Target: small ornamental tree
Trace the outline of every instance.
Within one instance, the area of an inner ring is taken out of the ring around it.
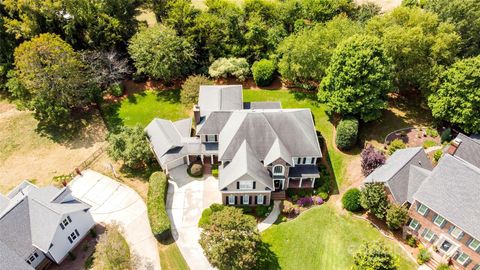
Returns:
[[[383,220],[385,218],[388,205],[388,201],[386,192],[383,183],[367,183],[361,192],[360,201],[361,206],[367,210],[378,218]]]
[[[353,118],[346,118],[341,120],[337,127],[336,134],[336,141],[335,141],[338,148],[342,150],[348,150],[352,148],[355,144],[357,140],[358,130],[358,120]]]
[[[262,60],[255,62],[252,66],[252,72],[254,80],[258,87],[259,86],[268,86],[272,83],[275,70],[276,69],[275,64],[273,61],[266,59],[262,59]]]
[[[110,133],[107,138],[108,142],[109,142],[108,151],[109,156],[116,161],[121,160],[127,166],[131,168],[140,168],[149,164],[153,158],[153,155],[148,144],[148,142],[145,137],[144,129],[140,126],[132,127],[121,127],[117,133]]]
[[[343,196],[342,199],[342,203],[344,208],[349,211],[354,212],[359,211],[362,207],[360,203],[360,201],[361,191],[357,188],[352,188],[348,190],[347,190]]]
[[[386,223],[388,227],[392,230],[397,230],[401,228],[407,222],[408,218],[408,210],[406,207],[396,204],[390,204],[386,212]]]
[[[95,250],[93,254],[94,262],[94,266],[99,267],[95,269],[99,269],[111,270],[118,269],[132,269],[132,260],[129,247],[126,241],[120,232],[120,227],[115,223],[107,226],[105,231],[99,238],[98,242],[95,246]]]
[[[182,87],[180,95],[181,97],[181,103],[185,105],[189,105],[196,104],[198,103],[199,89],[201,85],[212,85],[213,83],[212,81],[205,76],[201,75],[192,75],[187,78],[183,84]]]
[[[219,58],[213,62],[209,68],[209,75],[214,78],[218,79],[219,78],[225,78],[232,77],[237,79],[241,81],[245,80],[249,74],[250,69],[247,60],[244,58]]]
[[[396,139],[391,142],[390,143],[388,147],[388,154],[391,155],[397,150],[401,149],[405,149],[406,147],[405,143],[400,139]]]
[[[360,247],[358,251],[354,256],[354,266],[351,268],[354,270],[394,270],[398,269],[398,264],[397,259],[393,256],[388,248],[383,244],[379,242],[371,242],[373,243],[366,242]]]
[[[218,269],[253,269],[258,266],[260,256],[259,251],[262,245],[261,237],[256,227],[256,222],[252,216],[244,215],[241,209],[232,207],[226,207],[221,210],[211,214],[209,223],[201,233],[200,242],[206,256],[211,264]]]
[[[371,145],[370,145],[361,151],[361,165],[364,176],[367,176],[377,168],[382,165],[386,162],[386,158],[383,152],[377,150]]]

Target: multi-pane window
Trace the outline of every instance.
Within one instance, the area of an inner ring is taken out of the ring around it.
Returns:
[[[409,226],[411,229],[416,231],[419,227],[420,225],[418,221],[414,219],[413,218],[409,224]]]
[[[459,239],[460,239],[463,234],[463,231],[460,229],[456,227],[452,227],[454,228],[450,231],[450,233],[454,238]]]
[[[261,194],[257,196],[257,204],[264,204],[264,195]]]
[[[284,173],[284,167],[281,165],[277,165],[275,166],[274,166],[273,170],[273,174],[276,175],[283,175]]]
[[[417,209],[417,212],[424,216],[427,214],[428,210],[428,209],[425,205],[421,204],[420,203]]]
[[[71,243],[79,237],[79,233],[77,229],[75,229],[74,232],[71,233],[68,237],[69,242]]]
[[[64,227],[68,227],[66,226],[72,222],[72,221],[70,217],[71,216],[67,216],[60,224],[60,228],[61,226],[62,230],[66,228]]]
[[[424,229],[426,230],[426,232],[424,236],[425,239],[430,242],[434,239],[435,235],[436,234],[432,231],[428,229]]]
[[[480,247],[480,241],[476,240],[477,239],[472,239],[469,244],[469,247],[473,250],[477,251]]]
[[[37,252],[33,252],[35,253],[32,253],[26,261],[28,264],[32,264],[35,260],[35,259],[39,257],[38,253]]]
[[[457,261],[458,262],[463,265],[465,265],[468,261],[471,258],[465,253],[463,252],[458,256]]]
[[[207,135],[206,137],[206,141],[209,142],[216,142],[217,140],[216,135]]]
[[[239,181],[239,189],[244,190],[253,189],[253,181]]]
[[[243,195],[243,197],[241,198],[243,198],[242,202],[244,205],[248,205],[249,203],[249,198],[250,200],[249,195]]]
[[[310,165],[315,163],[315,157],[298,157],[293,159],[296,165]]]
[[[434,220],[434,224],[440,227],[442,227],[444,225],[445,221],[446,220],[442,217],[443,216],[437,215]]]
[[[228,195],[228,204],[230,205],[234,205],[235,203],[235,196],[234,195],[230,195],[229,197]]]

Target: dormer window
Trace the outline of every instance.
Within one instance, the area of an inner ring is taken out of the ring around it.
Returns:
[[[275,165],[273,168],[273,175],[284,175],[284,166],[280,165]]]
[[[217,135],[206,135],[206,142],[217,142]]]
[[[72,221],[70,217],[71,216],[67,216],[60,224],[60,228],[61,226],[62,230],[66,228],[64,227],[68,227],[66,226],[72,222]]]
[[[35,260],[35,259],[39,257],[38,253],[37,252],[33,252],[35,253],[32,253],[26,261],[30,266]]]

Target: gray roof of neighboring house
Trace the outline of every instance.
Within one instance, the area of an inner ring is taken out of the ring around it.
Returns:
[[[24,198],[9,209],[7,214],[3,213],[3,215],[0,219],[0,242],[2,242],[19,256],[25,259],[33,251],[32,240],[32,236],[30,210],[30,200]]]
[[[294,167],[290,167],[289,172],[289,177],[300,178],[316,178],[320,177],[319,171],[317,166],[315,165],[297,165]]]
[[[225,167],[224,167],[219,175],[219,189],[222,190],[223,189],[232,183],[245,176],[248,176],[248,178],[260,182],[273,191],[273,182],[271,177],[268,171],[259,160],[255,158],[255,155],[252,150],[248,143],[244,140],[240,146],[234,157],[230,163]]]
[[[197,124],[197,132],[196,130],[197,135],[208,134],[212,135],[213,134],[219,134],[227,122],[230,117],[232,113],[232,111],[215,111],[210,113],[208,117],[202,117],[202,120],[198,126]]]
[[[386,163],[375,170],[364,179],[364,183],[372,183],[376,182],[385,183],[389,188],[396,202],[402,204],[408,201],[410,172],[412,165],[429,170],[433,168],[431,163],[422,147],[416,147],[414,148],[401,149],[396,151],[387,159]],[[410,192],[414,192],[414,186],[412,186]],[[415,174],[413,175],[417,176],[419,175]]]
[[[219,158],[222,160],[231,160],[245,139],[252,149],[257,159],[263,161],[271,151],[273,143],[278,139],[283,145],[283,150],[275,150],[274,152],[293,157],[300,156],[304,156],[321,157],[322,156],[311,113],[309,109],[286,109],[282,110],[246,110],[234,111],[227,123],[222,130],[219,137]]]
[[[434,211],[475,238],[480,240],[480,227],[478,223],[480,215],[480,202],[479,198],[480,190],[480,169],[469,163],[448,154],[445,154],[440,160],[438,164],[429,176],[423,183],[418,190],[412,197]]]
[[[245,102],[244,105],[244,109],[253,109],[251,110],[260,109],[281,109],[282,107],[280,102]]]
[[[426,178],[431,174],[431,171],[414,165],[410,165],[410,169],[409,173],[408,184],[407,201],[411,203],[413,203],[413,196],[417,191]]]
[[[182,137],[190,137],[191,135],[192,126],[192,122],[191,118],[187,118],[185,119],[184,119],[173,122],[173,124],[179,133]]]
[[[201,116],[208,115],[210,112],[217,111],[240,110],[243,109],[243,100],[242,85],[201,85],[199,91],[199,100],[198,104],[200,108],[200,112]]]
[[[19,270],[34,270],[34,268],[27,264],[23,258],[22,258],[16,253],[7,246],[7,245],[0,241],[0,269]]]
[[[5,196],[1,194],[0,195],[0,213],[9,205],[10,199]]]
[[[462,140],[462,141],[458,147],[454,154],[454,156],[458,157],[476,166],[476,167],[480,167],[480,137],[477,136],[479,135],[474,135],[471,137],[469,137],[461,133],[459,133],[457,137],[458,138]]]

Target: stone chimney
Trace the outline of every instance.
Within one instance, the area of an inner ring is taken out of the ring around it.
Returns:
[[[451,144],[447,152],[452,155],[454,155],[458,148],[462,142],[462,140],[461,139],[457,137],[456,139],[455,137],[455,139],[451,141]]]
[[[194,105],[193,107],[193,111],[195,123],[197,126],[200,122],[200,107],[198,105]]]

